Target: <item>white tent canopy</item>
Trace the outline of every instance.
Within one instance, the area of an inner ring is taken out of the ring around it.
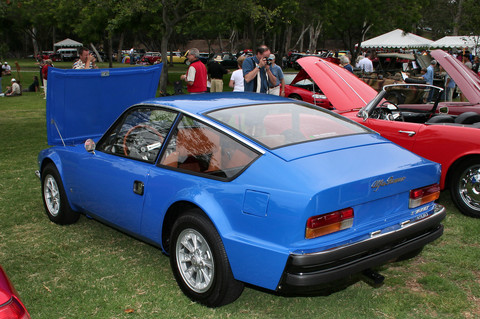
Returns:
[[[54,44],[55,47],[59,47],[62,48],[67,47],[65,48],[72,47],[79,47],[83,46],[83,44],[79,42],[73,40],[69,38],[68,38]]]
[[[480,38],[479,36],[446,36],[436,41],[431,44],[431,48],[469,48],[471,49],[475,47],[479,46],[479,42]]]
[[[365,41],[360,44],[362,48],[425,48],[430,46],[433,41],[411,33],[406,33],[400,29],[397,29],[371,39]]]

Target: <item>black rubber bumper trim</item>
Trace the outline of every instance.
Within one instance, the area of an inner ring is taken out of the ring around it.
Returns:
[[[427,244],[440,237],[443,233],[443,227],[440,223],[444,218],[446,214],[444,206],[437,205],[435,214],[427,218],[402,229],[376,237],[371,238],[359,243],[339,248],[318,253],[306,254],[292,254],[289,258],[280,284],[277,289],[282,291],[304,287],[319,286],[345,277],[369,268],[378,266],[393,260],[401,256],[422,248]]]

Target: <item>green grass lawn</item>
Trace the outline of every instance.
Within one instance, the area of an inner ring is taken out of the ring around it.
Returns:
[[[415,259],[387,265],[378,269],[386,278],[384,285],[374,289],[361,280],[354,280],[345,288],[331,294],[303,297],[284,297],[249,286],[236,302],[218,309],[210,309],[191,302],[178,288],[171,272],[168,258],[158,249],[84,216],[75,225],[59,226],[49,221],[44,212],[39,181],[34,174],[38,152],[46,146],[45,102],[39,93],[26,93],[20,97],[0,99],[0,263],[13,281],[32,317],[49,319],[66,318],[299,318],[480,318],[480,220],[463,216],[453,207],[448,193],[443,192],[440,201],[448,210],[443,237],[430,245]]]

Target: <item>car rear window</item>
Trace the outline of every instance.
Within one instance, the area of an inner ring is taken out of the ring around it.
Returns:
[[[272,149],[291,144],[299,143],[328,138],[354,134],[371,133],[368,129],[362,126],[342,117],[317,108],[295,103],[283,103],[281,104],[267,104],[236,107],[209,112],[208,116],[222,123],[227,125],[241,133]]]
[[[183,116],[182,120],[174,131],[165,151],[160,161],[160,165],[175,168],[194,173],[222,179],[232,179],[237,176],[253,162],[260,154],[254,151],[227,135],[188,116]]]

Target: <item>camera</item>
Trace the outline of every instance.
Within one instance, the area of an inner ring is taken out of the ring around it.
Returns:
[[[269,65],[273,64],[272,63],[272,60],[274,60],[269,58],[266,63]]]

